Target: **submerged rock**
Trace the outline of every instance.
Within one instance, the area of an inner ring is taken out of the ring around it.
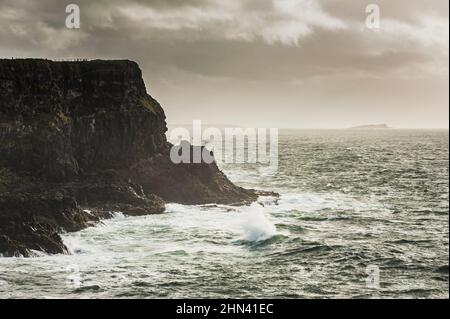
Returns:
[[[52,253],[68,253],[59,235],[60,231],[78,231],[111,216],[111,212],[120,211],[129,215],[159,214],[164,212],[166,201],[187,204],[219,203],[223,204],[248,203],[257,199],[255,191],[240,188],[231,183],[215,164],[172,164],[169,155],[171,145],[167,142],[165,134],[167,130],[164,111],[158,102],[147,93],[140,68],[135,62],[125,60],[109,61],[56,62],[39,59],[21,59],[17,60],[0,60],[0,254],[7,256],[28,256],[31,249]]]

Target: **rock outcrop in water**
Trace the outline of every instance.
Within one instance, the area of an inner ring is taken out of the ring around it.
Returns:
[[[32,249],[52,253],[68,253],[58,233],[65,231],[77,231],[94,224],[118,211],[131,215],[156,214],[164,212],[166,201],[188,204],[219,203],[246,203],[256,200],[256,192],[238,187],[231,183],[215,164],[173,164],[169,157],[171,145],[166,140],[165,114],[159,103],[147,93],[140,69],[133,61],[109,61],[57,62],[39,59],[0,60],[0,254],[7,256],[29,256]]]

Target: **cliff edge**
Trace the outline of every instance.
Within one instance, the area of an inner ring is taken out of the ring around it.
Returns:
[[[41,59],[20,59],[16,60],[0,60],[0,253],[4,256],[28,256],[35,250],[51,253],[69,253],[58,234],[63,231],[77,231],[94,224],[118,211],[131,215],[155,214],[165,212],[165,202],[188,204],[221,203],[225,204],[246,203],[256,200],[256,192],[238,187],[231,183],[215,164],[173,164],[169,157],[171,145],[167,142],[165,134],[167,130],[164,111],[158,102],[147,93],[140,68],[136,63],[128,60],[106,61],[55,62]]]

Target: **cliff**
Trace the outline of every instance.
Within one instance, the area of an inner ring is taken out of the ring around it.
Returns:
[[[165,113],[159,103],[148,94],[138,65],[131,61],[108,61],[56,62],[38,59],[0,60],[0,254],[7,256],[29,255],[31,250],[39,250],[49,253],[69,253],[58,234],[63,231],[77,231],[111,216],[112,212],[119,211],[131,215],[164,213],[166,201],[186,204],[223,203],[247,203],[255,200],[257,196],[254,191],[242,189],[231,183],[215,164],[173,164],[169,157],[170,145],[166,139]]]

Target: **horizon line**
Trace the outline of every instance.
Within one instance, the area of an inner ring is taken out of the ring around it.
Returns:
[[[398,130],[449,130],[449,127],[399,127],[377,128],[369,128],[347,127],[287,127],[265,126],[255,126],[247,125],[229,124],[207,123],[202,122],[202,126],[207,127],[234,128],[249,128],[253,127],[264,128],[277,128],[283,130],[357,130],[361,131],[366,130],[377,130],[381,131]],[[167,126],[192,127],[193,123],[167,123]]]

